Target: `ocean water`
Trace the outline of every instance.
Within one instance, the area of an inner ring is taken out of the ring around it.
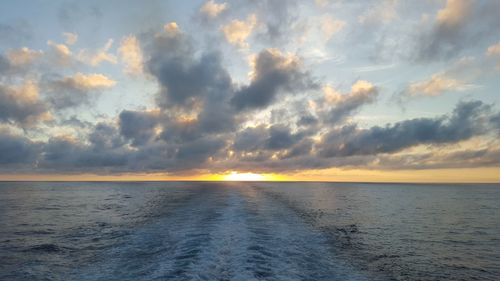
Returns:
[[[160,182],[138,183],[108,182],[104,183],[2,182],[0,186],[0,280],[500,280],[500,185],[442,185],[323,183],[238,183]]]

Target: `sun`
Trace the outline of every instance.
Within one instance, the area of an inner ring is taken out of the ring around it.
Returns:
[[[229,174],[225,175],[223,178],[223,180],[228,181],[262,181],[266,179],[263,175],[259,174],[251,173],[244,173],[234,172],[234,171]]]

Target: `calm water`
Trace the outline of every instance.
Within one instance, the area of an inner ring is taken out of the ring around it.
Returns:
[[[420,185],[386,184],[296,183],[5,183],[0,183],[0,280],[500,280],[500,185]]]

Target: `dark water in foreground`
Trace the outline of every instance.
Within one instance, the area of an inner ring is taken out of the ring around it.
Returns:
[[[0,183],[0,280],[500,280],[500,185],[416,185],[392,184],[291,183],[5,183]]]

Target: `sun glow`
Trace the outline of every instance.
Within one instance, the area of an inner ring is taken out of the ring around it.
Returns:
[[[266,180],[266,177],[260,174],[250,173],[244,173],[234,172],[234,171],[229,174],[225,175],[223,178],[223,180],[228,181],[261,181]]]

